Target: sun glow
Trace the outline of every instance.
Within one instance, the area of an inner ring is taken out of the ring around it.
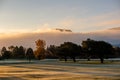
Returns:
[[[41,28],[43,29],[39,29],[32,32],[34,33],[38,33],[51,32],[56,32],[56,30],[48,28]]]
[[[72,32],[72,30],[66,29],[57,28],[53,29],[49,28],[42,28],[44,29],[39,29],[35,31],[32,32],[35,33],[67,33]]]

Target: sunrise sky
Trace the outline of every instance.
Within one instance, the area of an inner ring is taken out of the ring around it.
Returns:
[[[120,27],[120,0],[0,0],[0,33],[20,32],[32,32],[36,31],[47,30],[57,28],[61,28],[70,29],[75,32],[87,32],[91,31],[102,30],[114,27]]]

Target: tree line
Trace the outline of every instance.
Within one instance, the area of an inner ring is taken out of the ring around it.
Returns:
[[[45,52],[45,45],[46,45],[44,40],[40,40],[40,39],[36,41],[35,40],[36,46],[36,50],[35,51],[31,48],[26,49],[25,47],[21,46],[12,46],[14,45],[7,47],[9,48],[4,47],[1,49],[1,53],[0,58],[1,60],[6,59],[25,59],[25,58],[29,60],[30,63],[31,59],[40,59],[38,60],[45,58],[44,54]]]
[[[76,58],[79,59],[85,59],[90,60],[92,58],[99,58],[101,63],[103,63],[105,58],[116,57],[120,57],[120,48],[118,47],[113,47],[110,43],[103,41],[97,41],[90,39],[88,39],[84,41],[83,40],[81,45],[76,44],[72,42],[63,42],[65,43],[58,45],[60,46],[52,45],[48,46],[50,47],[45,48],[46,44],[47,43],[43,40],[38,39],[40,40],[35,41],[36,45],[36,50],[34,50],[31,48],[26,49],[25,47],[21,46],[9,46],[8,48],[4,47],[2,48],[1,53],[0,59],[25,59],[25,58],[29,60],[30,62],[33,59],[37,59],[39,60],[47,58],[59,58],[60,60],[63,59],[66,61],[69,59],[71,59],[75,62],[76,62]]]

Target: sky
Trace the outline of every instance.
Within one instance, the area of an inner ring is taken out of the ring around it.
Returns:
[[[74,32],[87,32],[99,30],[102,30],[115,27],[120,27],[120,0],[0,0],[0,33],[5,33],[24,32],[30,32],[53,29],[57,28],[70,29]]]

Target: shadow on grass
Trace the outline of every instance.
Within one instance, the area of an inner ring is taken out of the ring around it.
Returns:
[[[10,76],[12,77],[0,77],[0,80],[26,80],[19,77],[14,77]]]
[[[40,79],[50,77],[50,75],[37,74],[27,74],[22,76],[23,77],[29,78],[33,78],[36,79],[34,78]]]
[[[1,64],[0,62],[0,65],[7,65],[10,64],[8,65],[17,64],[34,64],[36,62],[9,62],[11,63],[6,62],[2,62]]]

